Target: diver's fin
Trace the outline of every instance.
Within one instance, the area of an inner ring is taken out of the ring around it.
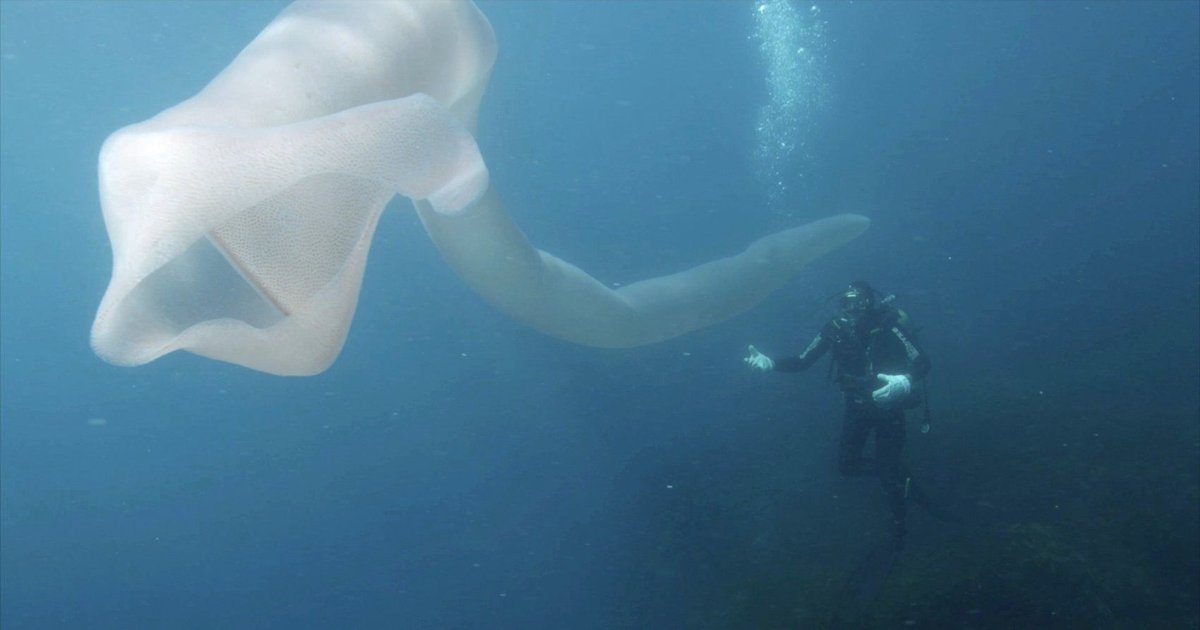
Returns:
[[[948,523],[961,523],[966,520],[962,515],[950,509],[942,503],[933,501],[916,482],[911,482],[908,489],[908,497],[915,504],[919,506],[936,519]]]
[[[875,545],[849,574],[842,589],[843,598],[850,599],[860,602],[873,601],[879,597],[887,580],[893,571],[901,553],[894,542],[889,541]]]

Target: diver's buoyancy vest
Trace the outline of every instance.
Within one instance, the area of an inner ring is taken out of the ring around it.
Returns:
[[[905,335],[915,338],[908,327],[909,319],[904,310],[891,306],[885,306],[886,311],[878,315],[878,319],[867,333],[866,339],[860,339],[851,322],[843,317],[837,317],[830,321],[833,332],[830,373],[832,378],[844,391],[859,390],[874,383],[874,374],[880,371],[875,364],[876,342],[889,331],[894,328],[904,331]],[[899,366],[888,366],[880,366],[884,369],[895,369]]]

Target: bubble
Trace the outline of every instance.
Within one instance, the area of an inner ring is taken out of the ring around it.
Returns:
[[[763,0],[756,7],[753,37],[758,41],[765,68],[766,102],[759,110],[754,157],[756,174],[766,189],[769,210],[776,213],[782,212],[789,180],[803,178],[803,162],[810,158],[805,151],[796,149],[804,146],[803,136],[810,132],[815,116],[827,99],[825,72],[824,31],[827,24],[820,19],[818,6],[812,4],[805,13],[789,0]]]

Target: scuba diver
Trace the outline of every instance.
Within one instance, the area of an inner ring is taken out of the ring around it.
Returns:
[[[891,305],[892,296],[880,300],[872,287],[864,281],[855,281],[839,296],[839,313],[823,327],[816,337],[800,355],[773,360],[750,345],[749,354],[744,360],[752,369],[760,371],[797,372],[805,370],[828,352],[832,352],[832,375],[845,396],[845,414],[838,455],[838,471],[845,476],[878,475],[892,516],[890,532],[892,551],[900,551],[904,543],[907,500],[928,506],[925,496],[913,482],[902,460],[902,451],[906,440],[905,410],[920,405],[924,396],[923,380],[931,367],[930,361],[917,344],[906,313]],[[875,460],[863,458],[863,450],[870,432],[875,431]]]

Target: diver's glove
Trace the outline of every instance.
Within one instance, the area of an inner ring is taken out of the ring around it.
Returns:
[[[774,361],[769,357],[761,353],[753,345],[749,345],[749,355],[743,359],[751,368],[760,371],[770,371],[774,369]]]
[[[872,392],[872,397],[875,403],[882,405],[899,402],[911,393],[912,387],[910,378],[906,375],[900,375],[878,374],[877,379],[884,381],[886,384]]]

